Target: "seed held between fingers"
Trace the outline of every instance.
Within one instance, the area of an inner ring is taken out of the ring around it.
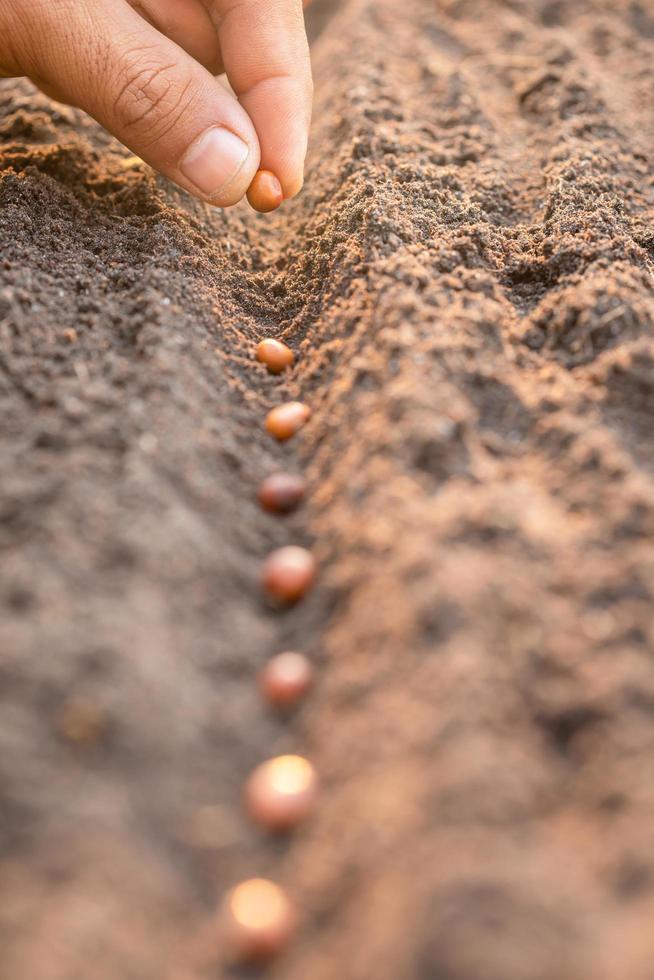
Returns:
[[[254,177],[247,192],[247,198],[250,205],[253,209],[261,213],[266,213],[277,209],[282,203],[284,198],[282,189],[279,179],[269,170],[258,170]]]
[[[266,431],[280,441],[286,441],[296,434],[299,430],[308,420],[311,414],[309,407],[300,402],[288,402],[273,408],[268,414],[266,421]]]
[[[297,507],[305,494],[306,482],[301,476],[285,473],[276,473],[269,476],[263,481],[258,490],[258,500],[263,509],[271,513],[280,514],[287,514]]]
[[[276,655],[266,664],[259,676],[259,685],[263,698],[271,705],[281,710],[293,708],[306,694],[313,682],[313,668],[307,657],[300,653],[291,651],[287,651]]]
[[[293,365],[295,357],[292,350],[285,343],[273,338],[266,338],[257,345],[256,352],[256,357],[259,362],[264,363],[270,372],[277,375]]]
[[[249,815],[254,821],[270,831],[280,833],[289,831],[303,821],[313,810],[317,794],[317,778],[314,768],[308,760],[296,755],[284,755],[270,760],[257,767],[248,780],[245,791],[245,801]]]
[[[262,583],[267,594],[273,598],[286,603],[294,603],[301,599],[314,583],[316,574],[316,564],[313,555],[306,549],[295,546],[287,546],[278,549],[271,553],[264,563]]]
[[[284,891],[274,883],[265,879],[255,878],[240,883],[226,897],[222,913],[223,928],[229,958],[241,963],[262,963],[273,959],[286,948],[297,927],[297,914],[291,902]]]

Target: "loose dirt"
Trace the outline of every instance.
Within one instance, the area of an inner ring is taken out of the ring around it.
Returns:
[[[231,975],[216,957],[212,917],[224,892],[244,877],[265,875],[285,886],[302,911],[303,929],[269,976],[283,980],[652,980],[654,908],[654,293],[654,7],[649,0],[406,0],[319,2],[312,24],[317,106],[306,184],[300,198],[271,215],[210,210],[172,189],[76,111],[56,106],[22,83],[0,82],[0,804],[1,980],[203,980]],[[317,812],[289,843],[268,839],[242,814],[242,783],[262,759],[293,751],[312,759],[323,785]],[[284,544],[315,547],[319,585],[303,603],[283,613],[260,598],[259,575],[266,554]],[[255,676],[271,654],[302,649],[317,666],[316,686],[290,724],[263,706]],[[280,468],[308,476],[306,503],[289,518],[262,513],[255,498],[261,479]],[[308,403],[313,417],[291,443],[280,446],[263,431],[266,411],[288,399]],[[257,342],[276,335],[297,351],[296,367],[277,379],[253,358]]]

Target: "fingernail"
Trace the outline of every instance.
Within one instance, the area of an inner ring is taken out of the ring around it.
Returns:
[[[222,127],[216,126],[205,131],[188,149],[180,164],[180,170],[189,181],[207,198],[216,197],[238,174],[249,156],[249,147],[244,141],[230,131]]]

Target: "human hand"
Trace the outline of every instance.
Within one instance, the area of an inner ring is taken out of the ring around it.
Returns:
[[[272,172],[280,181],[284,197],[293,197],[302,185],[312,93],[311,73],[301,0],[0,0],[0,76],[28,76],[52,98],[83,108],[140,157],[194,195],[216,206],[229,206],[242,199],[259,167]],[[236,97],[213,76],[225,71]]]

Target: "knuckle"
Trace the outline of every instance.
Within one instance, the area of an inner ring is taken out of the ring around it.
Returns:
[[[190,100],[191,80],[181,75],[179,65],[162,61],[154,51],[141,48],[130,52],[119,71],[112,106],[112,113],[120,130],[149,145],[155,143],[169,132],[189,108]]]

